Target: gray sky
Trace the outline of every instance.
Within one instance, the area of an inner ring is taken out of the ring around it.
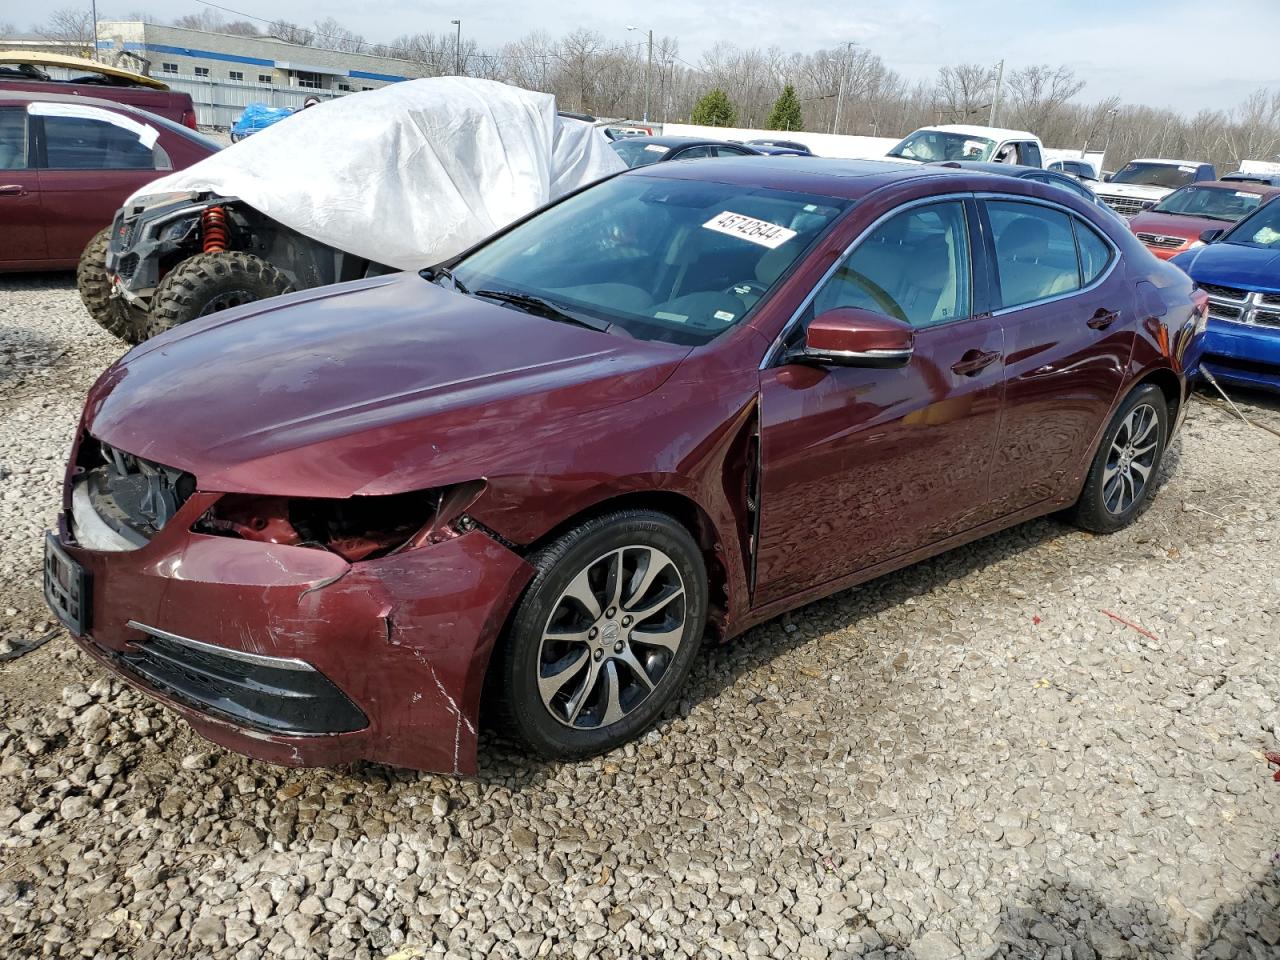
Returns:
[[[1280,37],[1280,3],[1275,0],[1121,0],[899,0],[856,3],[849,0],[738,0],[728,3],[705,0],[620,0],[598,7],[575,0],[470,3],[385,0],[370,4],[323,0],[217,0],[227,6],[267,18],[279,17],[308,24],[331,15],[371,41],[384,41],[406,32],[451,32],[450,20],[461,16],[464,34],[488,49],[540,28],[556,36],[581,26],[622,42],[639,37],[624,28],[629,23],[679,38],[682,58],[696,64],[700,53],[719,40],[806,52],[854,39],[884,58],[887,65],[910,79],[931,78],[944,63],[1006,61],[1009,68],[1033,63],[1068,64],[1088,83],[1078,99],[1090,102],[1116,93],[1126,102],[1170,107],[1184,112],[1233,106],[1258,87],[1280,87],[1275,51]],[[161,20],[204,9],[193,0],[121,0],[123,9],[146,10]],[[11,19],[23,27],[31,9],[19,0],[0,0],[0,20]],[[120,9],[99,1],[100,15]]]

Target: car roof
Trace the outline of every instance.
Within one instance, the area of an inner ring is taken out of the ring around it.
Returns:
[[[746,163],[730,158],[711,158],[694,163],[652,164],[630,170],[623,176],[646,176],[664,179],[701,180],[819,195],[842,199],[857,200],[885,186],[927,179],[956,178],[960,173],[928,165],[906,165],[895,162],[799,156],[780,157],[765,155]]]
[[[1210,164],[1204,161],[1181,160],[1162,158],[1135,158],[1129,163],[1145,163],[1171,165],[1200,166],[1210,166]]]
[[[1206,188],[1228,190],[1235,192],[1248,192],[1263,196],[1280,193],[1280,188],[1256,181],[1231,181],[1216,180],[1212,181],[1197,181],[1178,189],[1197,188],[1201,189]]]
[[[954,124],[946,124],[923,127],[919,130],[932,130],[986,138],[1009,139],[1020,139],[1039,140],[1036,136],[1030,132],[1005,128],[997,128],[978,125]]]
[[[713,144],[721,144],[737,146],[749,146],[746,144],[720,139],[686,136],[638,136],[625,138],[625,142],[633,142],[647,144],[652,144],[671,147]]]
[[[990,161],[968,161],[949,160],[945,161],[933,161],[926,165],[944,168],[949,168],[1009,176],[1020,177],[1030,173],[1042,173],[1052,175],[1061,175],[1054,171],[1049,171],[1042,168],[1028,165],[1013,164]]]

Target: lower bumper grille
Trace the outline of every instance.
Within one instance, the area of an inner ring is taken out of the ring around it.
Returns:
[[[323,674],[302,661],[251,654],[196,641],[133,622],[129,625],[149,635],[135,650],[122,653],[103,650],[125,671],[194,708],[267,733],[296,736],[348,733],[368,726],[367,716]]]

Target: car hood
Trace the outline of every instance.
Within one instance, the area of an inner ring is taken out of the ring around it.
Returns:
[[[1229,228],[1231,224],[1222,220],[1149,211],[1145,211],[1129,220],[1129,226],[1135,233],[1140,231],[1159,235],[1180,237],[1195,241],[1204,230]]]
[[[1280,250],[1220,242],[1211,244],[1179,256],[1171,262],[1180,267],[1198,282],[1271,293],[1280,293]]]
[[[639,397],[663,384],[690,348],[638,340],[564,324],[446,290],[410,273],[340,285],[266,301],[194,321],[137,347],[105,372],[89,395],[84,424],[92,435],[126,452],[194,474],[202,490],[330,497],[409,490],[482,477],[500,451],[521,445],[536,429]]]
[[[1173,192],[1172,188],[1147,185],[1106,182],[1100,182],[1094,189],[1095,194],[1102,195],[1155,200],[1159,200]]]

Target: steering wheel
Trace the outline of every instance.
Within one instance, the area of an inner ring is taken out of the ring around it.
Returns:
[[[725,295],[745,296],[753,292],[758,300],[768,289],[766,284],[754,281],[745,281],[731,285],[722,292]]]
[[[904,322],[910,322],[904,311],[886,290],[874,281],[857,271],[850,269],[845,274],[865,290],[873,299],[883,312]]]

